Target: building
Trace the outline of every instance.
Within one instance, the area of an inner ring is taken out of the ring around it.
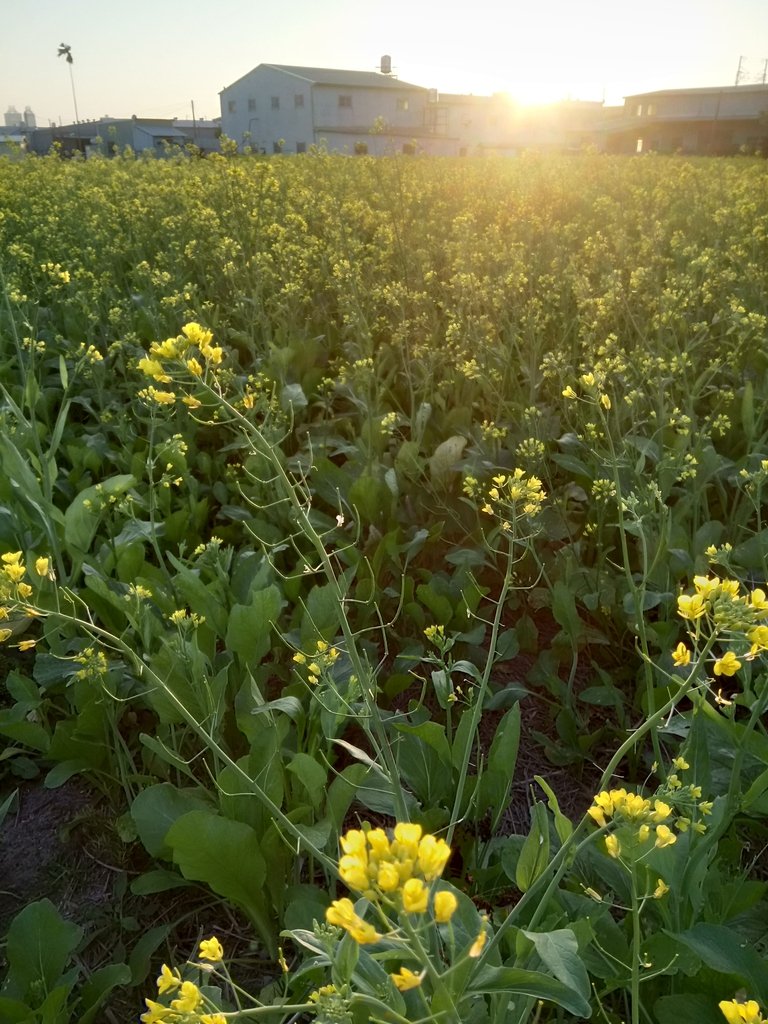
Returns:
[[[4,126],[10,128],[16,128],[24,125],[24,117],[15,107],[10,105],[4,115]]]
[[[444,93],[431,90],[427,110],[427,119],[430,129],[436,136],[457,140],[456,155],[464,156],[485,153],[508,153],[513,144],[512,138],[515,115],[515,107],[509,98],[501,94],[490,96]]]
[[[96,120],[38,129],[30,134],[32,149],[39,154],[47,154],[55,144],[66,157],[78,153],[86,156],[98,152],[110,156],[130,150],[137,154],[151,153],[159,157],[171,155],[191,144],[204,151],[218,151],[218,137],[221,129],[218,121],[181,121],[174,119],[140,118],[134,116],[130,118],[116,118],[106,117]]]
[[[176,119],[173,123],[175,127],[183,132],[189,141],[203,153],[220,153],[221,122],[220,118],[206,119]]]
[[[645,153],[649,152],[712,155],[727,155],[743,151],[768,153],[768,85],[752,84],[735,86],[664,90],[626,96],[621,118],[606,128],[606,150],[618,153]]]
[[[458,141],[445,133],[435,131],[427,112],[431,93],[428,89],[399,80],[390,74],[272,64],[260,64],[221,92],[222,132],[242,148],[249,147],[260,153],[304,153],[312,146],[325,146],[328,150],[355,154],[368,153],[378,155],[396,152],[450,153],[458,149]],[[390,66],[382,59],[382,68]]]
[[[31,142],[36,126],[36,119],[31,107],[26,106],[23,115],[13,106],[9,106],[4,115],[4,123],[0,128],[0,155],[11,156],[20,156],[26,154],[31,148]]]

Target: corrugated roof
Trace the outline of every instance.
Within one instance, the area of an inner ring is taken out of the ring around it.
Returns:
[[[701,95],[738,94],[749,92],[765,92],[768,96],[768,85],[758,83],[735,86],[709,87],[677,88],[625,95],[624,99],[635,99],[647,97],[674,96]]]
[[[427,91],[425,87],[416,85],[376,72],[366,72],[336,69],[263,63],[253,70],[263,67],[281,71],[313,84],[347,87],[359,87],[392,89],[403,89]],[[253,72],[249,72],[236,81],[240,81]]]
[[[159,126],[155,125],[137,124],[137,128],[152,137],[165,138],[172,138],[187,139],[186,133],[170,126]]]

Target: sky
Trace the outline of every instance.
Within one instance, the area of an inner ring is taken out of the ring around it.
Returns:
[[[129,0],[25,0],[4,4],[0,42],[0,107],[32,108],[39,125],[75,121],[75,101],[80,120],[105,116],[188,117],[207,118],[219,116],[219,91],[262,62],[375,71],[383,54],[391,54],[393,71],[401,80],[443,92],[510,93],[520,104],[545,103],[568,98],[621,103],[624,95],[659,89],[732,85],[743,57],[743,80],[761,80],[768,55],[768,0],[432,0]],[[56,53],[61,42],[70,45],[74,62],[71,68]]]

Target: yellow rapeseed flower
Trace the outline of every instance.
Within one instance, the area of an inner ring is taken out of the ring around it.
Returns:
[[[172,970],[164,963],[161,968],[161,972],[156,981],[158,991],[161,995],[180,987],[182,983],[178,970]]]
[[[3,571],[7,578],[13,582],[17,583],[22,580],[26,572],[26,569],[24,565],[20,563],[9,563],[4,566]]]
[[[680,641],[672,654],[673,664],[677,667],[684,667],[690,664],[691,658],[691,653],[684,643]]]
[[[223,958],[224,954],[223,949],[218,939],[214,935],[210,938],[205,940],[200,941],[199,958],[213,962],[220,962]]]
[[[473,943],[468,952],[468,956],[471,958],[478,958],[480,955],[485,945],[487,939],[487,935],[485,925],[487,918],[483,918],[483,926]]]
[[[203,999],[201,992],[195,984],[189,981],[184,981],[181,985],[179,997],[171,1001],[171,1008],[180,1013],[193,1013],[202,1005]]]
[[[380,936],[373,927],[362,919],[355,911],[352,902],[347,898],[334,901],[327,909],[325,915],[328,923],[341,927],[347,931],[355,941],[361,944],[367,944],[377,942]]]
[[[764,1020],[760,1010],[759,1004],[755,1000],[751,1000],[740,1002],[736,1000],[730,1001],[722,1001],[718,1004],[721,1011],[729,1024],[763,1024]]]
[[[169,1008],[160,1003],[146,997],[145,1002],[148,1011],[141,1015],[140,1020],[143,1024],[159,1024],[169,1019]]]
[[[432,835],[426,835],[419,841],[418,852],[418,867],[425,880],[430,882],[441,876],[451,852],[449,847],[443,839],[437,839]]]
[[[429,890],[422,880],[417,878],[410,878],[403,884],[402,891],[402,899],[403,909],[408,913],[416,913],[420,914],[426,912],[428,903]]]
[[[655,889],[653,893],[653,899],[660,899],[664,896],[669,892],[669,888],[663,880],[664,879],[659,878]]]
[[[433,907],[435,920],[439,923],[446,923],[450,921],[457,908],[458,904],[457,898],[452,892],[445,890],[441,890],[434,895]]]
[[[145,357],[138,361],[137,366],[138,370],[160,383],[169,383],[172,379],[165,371],[162,364],[159,360]]]
[[[704,615],[707,610],[707,606],[705,598],[699,593],[692,595],[680,595],[677,600],[678,608],[678,613],[684,618],[694,620]]]
[[[415,973],[406,967],[401,967],[398,973],[389,975],[398,990],[402,992],[412,989],[420,985],[424,975]]]
[[[615,859],[619,858],[621,850],[619,839],[614,835],[613,834],[606,836],[605,841],[606,850],[611,857]]]
[[[200,348],[210,345],[213,338],[213,334],[210,330],[204,329],[198,322],[190,322],[182,327],[181,332],[190,344],[194,345]]]
[[[742,667],[742,663],[738,660],[735,654],[731,651],[727,651],[723,656],[715,661],[714,668],[714,672],[716,676],[732,676]]]
[[[379,867],[376,879],[376,883],[379,889],[384,893],[391,893],[396,891],[400,885],[400,875],[395,865],[389,862],[385,862]]]
[[[704,598],[709,598],[721,585],[721,580],[717,577],[711,578],[707,576],[695,575],[693,581],[696,592]]]
[[[35,562],[35,571],[38,576],[45,577],[48,575],[50,566],[50,560],[45,557],[38,557]]]
[[[656,829],[656,835],[655,846],[660,849],[674,844],[677,838],[673,832],[665,825],[658,825]]]

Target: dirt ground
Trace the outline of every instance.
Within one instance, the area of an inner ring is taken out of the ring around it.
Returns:
[[[90,856],[79,823],[85,828],[88,818],[94,815],[95,796],[80,780],[72,780],[51,791],[36,782],[21,783],[14,806],[9,812],[0,830],[0,935],[5,933],[11,918],[28,903],[48,897],[67,919],[83,924],[110,901],[113,873]]]

